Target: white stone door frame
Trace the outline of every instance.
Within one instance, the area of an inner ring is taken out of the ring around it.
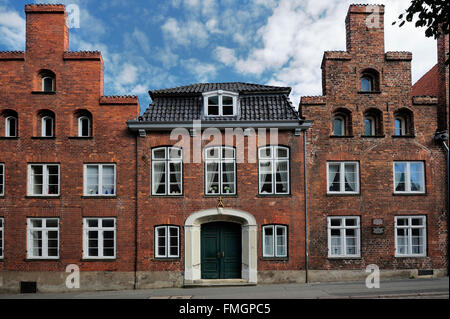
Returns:
[[[233,222],[241,224],[242,234],[242,265],[241,269],[242,279],[246,280],[250,283],[257,284],[257,225],[256,220],[253,215],[243,211],[227,208],[215,208],[198,211],[192,214],[186,219],[184,227],[185,231],[185,271],[184,275],[185,283],[190,284],[201,279],[201,226],[203,223],[220,221]]]

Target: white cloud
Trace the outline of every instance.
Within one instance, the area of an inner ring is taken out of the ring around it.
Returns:
[[[19,13],[14,10],[7,9],[6,7],[0,6],[0,43],[6,46],[10,50],[23,50],[25,46],[25,19],[20,16]]]
[[[144,32],[141,31],[136,28],[135,28],[132,34],[133,39],[135,39],[138,43],[144,52],[144,53],[149,54],[150,54],[150,43],[147,37]]]
[[[218,60],[228,66],[235,64],[237,61],[237,59],[235,55],[235,50],[231,49],[225,47],[219,46],[215,49],[215,54]]]
[[[206,29],[205,25],[198,21],[192,19],[185,22],[179,22],[173,18],[169,18],[161,27],[164,35],[168,38],[169,42],[179,45],[187,46],[191,45],[195,45],[199,47],[204,47],[208,44],[207,40],[209,35]]]
[[[217,66],[214,64],[207,63],[203,63],[195,59],[188,59],[181,62],[183,63],[183,64],[188,71],[192,74],[193,74],[197,81],[202,82],[208,82],[212,79],[216,77],[217,73]]]

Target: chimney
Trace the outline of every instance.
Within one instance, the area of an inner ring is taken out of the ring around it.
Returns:
[[[362,5],[352,4],[349,8],[345,22],[346,24],[346,33],[347,51],[350,53],[357,53],[373,55],[385,53],[384,48],[384,5]]]
[[[42,58],[51,57],[56,55],[61,56],[64,51],[68,51],[69,47],[69,29],[66,23],[66,14],[64,5],[38,4],[25,5],[26,21],[26,54],[38,58]]]

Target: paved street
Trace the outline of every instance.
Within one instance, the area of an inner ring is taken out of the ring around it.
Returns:
[[[380,281],[380,288],[367,289],[364,282],[326,283],[300,284],[287,284],[246,286],[199,288],[173,288],[93,292],[53,293],[23,294],[0,294],[0,299],[22,299],[27,298],[38,299],[42,298],[59,299],[293,299],[314,299],[321,298],[325,299],[348,298],[374,298],[449,299],[449,281],[448,277],[434,279],[413,279]]]

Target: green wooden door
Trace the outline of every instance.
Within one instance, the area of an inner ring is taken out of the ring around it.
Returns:
[[[221,222],[204,223],[201,228],[201,275],[203,279],[216,279],[241,278],[241,226],[235,223]]]

